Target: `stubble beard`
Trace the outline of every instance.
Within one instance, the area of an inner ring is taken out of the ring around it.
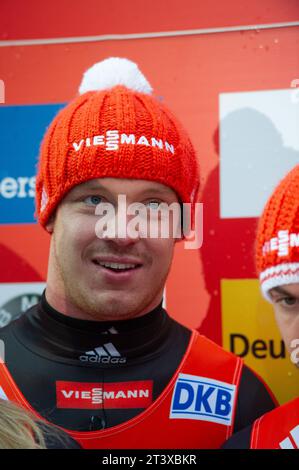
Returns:
[[[84,283],[80,283],[76,275],[63,256],[59,257],[55,239],[54,239],[54,256],[56,267],[67,303],[73,306],[75,312],[80,312],[81,316],[87,320],[98,321],[123,320],[133,318],[137,316],[150,305],[155,298],[163,289],[171,267],[171,263],[158,284],[153,285],[151,290],[145,290],[144,293],[138,292],[129,296],[131,300],[127,301],[120,296],[116,296],[113,291],[106,293],[100,292],[100,288],[93,294],[92,288],[84,287]]]

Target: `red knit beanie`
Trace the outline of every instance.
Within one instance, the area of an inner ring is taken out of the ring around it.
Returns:
[[[259,222],[257,235],[256,250],[256,262],[262,291],[267,300],[271,300],[269,292],[272,288],[293,283],[299,283],[299,164],[294,169],[287,174],[274,191],[267,203]]]
[[[199,180],[197,161],[194,149],[187,134],[173,115],[162,103],[151,96],[151,87],[136,65],[127,59],[109,58],[91,67],[84,75],[79,91],[81,95],[76,98],[57,114],[47,130],[41,145],[36,188],[36,215],[44,227],[61,200],[71,188],[90,179],[108,177],[141,179],[155,181],[170,187],[176,192],[181,202],[187,202],[192,204],[193,213],[198,194]]]

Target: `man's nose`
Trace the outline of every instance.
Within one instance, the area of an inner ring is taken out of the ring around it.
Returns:
[[[112,240],[120,246],[125,246],[133,244],[139,241],[140,237],[140,233],[133,219],[134,219],[135,215],[131,215],[127,210],[126,204],[119,204],[110,214],[105,220],[100,218],[96,225],[96,233],[97,237],[106,240]]]
[[[116,226],[116,233],[113,239],[117,244],[121,246],[125,246],[133,244],[137,242],[140,238],[140,234],[136,227],[130,223],[134,218],[134,216],[122,213],[118,209],[117,213]]]

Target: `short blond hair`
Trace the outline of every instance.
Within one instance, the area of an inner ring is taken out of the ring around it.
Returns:
[[[0,400],[0,449],[46,449],[46,446],[42,429],[40,427],[36,419],[27,411],[13,403],[5,400]]]

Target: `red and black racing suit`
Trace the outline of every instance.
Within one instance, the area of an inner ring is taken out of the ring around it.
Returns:
[[[101,322],[75,319],[62,314],[50,307],[44,293],[39,303],[6,327],[0,330],[0,337],[5,343],[5,363],[18,387],[32,407],[48,421],[67,429],[85,431],[109,428],[129,420],[143,411],[141,407],[132,407],[134,399],[126,401],[130,406],[116,407],[102,405],[96,408],[69,408],[57,405],[57,383],[97,384],[105,389],[105,384],[144,381],[152,382],[152,401],[157,398],[169,382],[180,363],[190,340],[191,331],[170,317],[161,304],[144,316],[127,320]],[[244,366],[240,384],[234,429],[235,432],[250,424],[258,417],[275,407],[273,398],[263,383],[248,367]]]

